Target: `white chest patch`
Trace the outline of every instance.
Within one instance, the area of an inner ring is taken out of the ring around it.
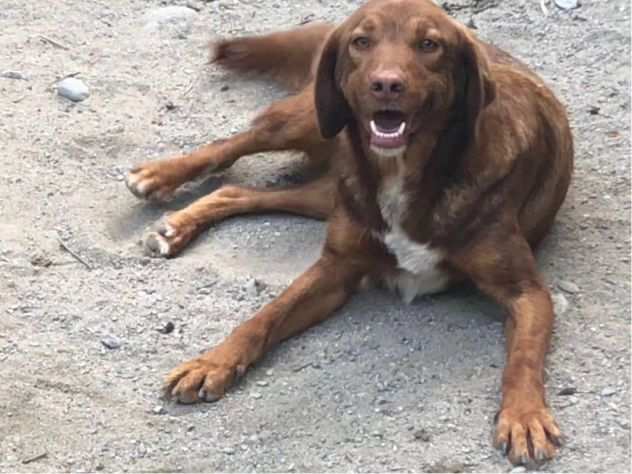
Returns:
[[[402,180],[401,176],[397,176],[382,184],[378,197],[378,203],[383,218],[390,228],[382,235],[378,235],[388,249],[397,258],[398,271],[387,278],[386,282],[389,287],[398,292],[408,304],[418,295],[437,292],[445,288],[449,281],[448,275],[437,266],[444,258],[438,250],[430,248],[427,244],[423,244],[413,241],[402,228],[401,224],[408,211],[408,199],[403,191]]]

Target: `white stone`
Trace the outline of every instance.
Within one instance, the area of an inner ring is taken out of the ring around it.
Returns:
[[[574,283],[570,281],[562,280],[560,281],[559,281],[557,286],[562,290],[568,293],[574,294],[580,291],[579,287]]]
[[[188,30],[193,19],[197,14],[193,9],[182,6],[166,6],[148,11],[143,17],[143,21],[145,24],[145,30],[152,31],[158,30],[162,27],[169,26],[174,26],[178,29]]]
[[[551,295],[555,314],[559,316],[563,315],[568,309],[569,303],[566,297],[561,293],[555,293]]]
[[[75,102],[82,101],[89,97],[89,90],[86,84],[82,81],[76,78],[73,77],[64,79],[57,84],[57,90],[59,95],[64,97]]]
[[[578,0],[555,0],[555,4],[560,8],[565,10],[569,10],[577,8],[579,4]]]

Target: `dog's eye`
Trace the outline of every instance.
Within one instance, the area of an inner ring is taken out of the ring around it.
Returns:
[[[435,51],[438,47],[438,43],[430,39],[426,38],[427,39],[420,40],[417,44],[417,49],[423,52],[431,52]]]
[[[371,43],[369,38],[365,36],[359,36],[361,37],[356,37],[352,42],[353,46],[361,50],[367,49],[370,47]]]

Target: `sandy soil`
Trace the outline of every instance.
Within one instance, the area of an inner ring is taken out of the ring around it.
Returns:
[[[187,189],[168,207],[140,203],[124,187],[125,172],[135,163],[185,150],[237,130],[280,92],[271,87],[237,80],[205,65],[207,40],[216,36],[259,32],[294,25],[306,19],[342,19],[359,1],[228,0],[179,2],[150,0],[3,0],[0,10],[0,144],[0,338],[0,472],[95,471],[510,471],[511,465],[491,448],[492,420],[498,404],[503,352],[501,312],[474,291],[459,290],[404,306],[387,293],[372,292],[356,297],[337,317],[282,346],[255,369],[221,403],[186,407],[163,403],[158,396],[163,375],[176,364],[211,346],[278,292],[317,256],[324,224],[283,214],[232,219],[213,228],[176,260],[147,259],[137,243],[145,230],[168,209],[178,208],[221,182],[275,184],[295,176],[300,159],[291,155],[266,154],[245,158],[223,175]],[[479,35],[516,53],[544,76],[568,105],[576,137],[577,168],[573,187],[553,233],[539,255],[539,264],[556,296],[559,312],[546,380],[550,402],[568,439],[558,458],[541,469],[558,472],[622,472],[630,469],[630,4],[623,0],[587,1],[570,13],[550,5],[545,17],[536,1],[458,1],[446,3],[456,17],[476,23]],[[77,105],[55,94],[55,81],[74,73],[90,87],[90,97]],[[190,13],[168,23],[155,23],[146,13],[168,5],[192,6]],[[108,350],[101,341],[116,338],[121,347]],[[176,327],[170,335],[157,331],[169,321]],[[85,262],[85,266],[59,245],[60,241]],[[573,395],[558,395],[562,389],[576,389]]]

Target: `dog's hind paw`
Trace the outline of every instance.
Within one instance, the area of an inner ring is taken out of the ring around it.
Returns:
[[[170,222],[169,217],[165,217],[156,225],[155,230],[149,233],[144,240],[144,247],[145,251],[149,256],[166,258],[173,257],[179,253],[190,241],[196,235],[195,226],[189,225],[184,225]]]

